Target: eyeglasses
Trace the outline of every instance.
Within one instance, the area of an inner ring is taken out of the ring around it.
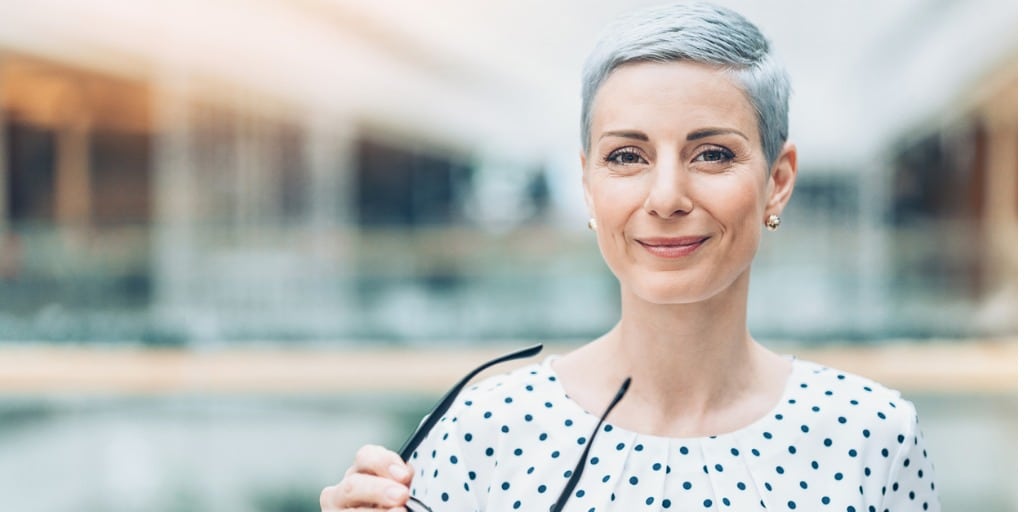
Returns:
[[[450,390],[442,398],[400,449],[399,454],[405,462],[408,462],[412,454],[449,409],[459,393],[476,375],[490,367],[507,361],[531,357],[539,353],[543,348],[542,343],[531,347],[507,354],[489,361],[478,367],[465,376]],[[632,379],[627,377],[605,410],[594,428],[578,461],[557,501],[550,509],[550,512],[561,512],[580,479],[591,447],[600,428],[609,414],[624,396],[630,385]],[[433,509],[415,497],[410,497],[405,509],[409,512],[433,512]]]

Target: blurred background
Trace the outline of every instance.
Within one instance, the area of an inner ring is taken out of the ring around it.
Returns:
[[[579,72],[584,58],[608,20],[646,1],[288,0],[7,1],[0,19],[0,509],[19,511],[317,511],[319,488],[339,480],[357,446],[371,441],[396,448],[441,391],[476,363],[508,348],[544,341],[561,353],[602,333],[617,320],[618,289],[585,225],[578,159]],[[765,237],[754,270],[750,316],[751,331],[772,348],[854,371],[901,389],[919,408],[946,511],[1017,510],[1017,4],[1008,0],[922,0],[838,2],[723,0],[763,28],[792,75],[791,137],[800,149],[800,180],[780,231]]]

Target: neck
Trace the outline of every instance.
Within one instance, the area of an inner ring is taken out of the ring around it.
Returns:
[[[746,327],[746,305],[749,276],[749,269],[729,287],[708,300],[685,304],[654,304],[623,290],[621,321],[604,336],[556,361],[555,367],[568,394],[588,410],[600,412],[627,375],[633,378],[628,394],[612,414],[608,421],[628,429],[651,434],[682,437],[730,432],[749,424],[768,412],[782,394],[791,368],[790,363],[770,352],[752,339]]]
[[[685,304],[652,304],[624,289],[622,300],[622,319],[600,342],[612,366],[634,378],[630,394],[669,417],[699,417],[729,405],[751,387],[767,352],[750,337],[746,322],[746,305],[749,276],[749,271],[737,279],[730,288],[705,301]]]

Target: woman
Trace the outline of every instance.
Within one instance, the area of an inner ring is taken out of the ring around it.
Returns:
[[[583,79],[582,150],[583,188],[602,255],[621,285],[622,318],[608,333],[572,353],[490,379],[462,394],[406,466],[396,454],[378,447],[364,447],[341,483],[323,490],[323,510],[402,509],[410,495],[437,510],[548,510],[567,486],[565,510],[818,510],[871,511],[940,510],[913,405],[886,388],[859,377],[773,353],[752,339],[745,323],[751,265],[763,227],[777,229],[797,175],[796,148],[787,140],[789,81],[759,30],[735,12],[707,4],[684,4],[647,10],[614,23],[587,61]],[[632,387],[598,430],[599,417],[628,375]],[[593,443],[580,471],[573,468],[591,437]]]

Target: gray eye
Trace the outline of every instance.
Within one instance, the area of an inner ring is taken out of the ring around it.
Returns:
[[[722,149],[710,149],[701,153],[698,157],[698,161],[715,162],[719,162],[731,159],[734,156],[726,150]]]
[[[610,161],[617,164],[627,165],[632,164],[642,163],[643,161],[642,157],[637,153],[633,151],[620,151],[612,154],[608,159]]]

